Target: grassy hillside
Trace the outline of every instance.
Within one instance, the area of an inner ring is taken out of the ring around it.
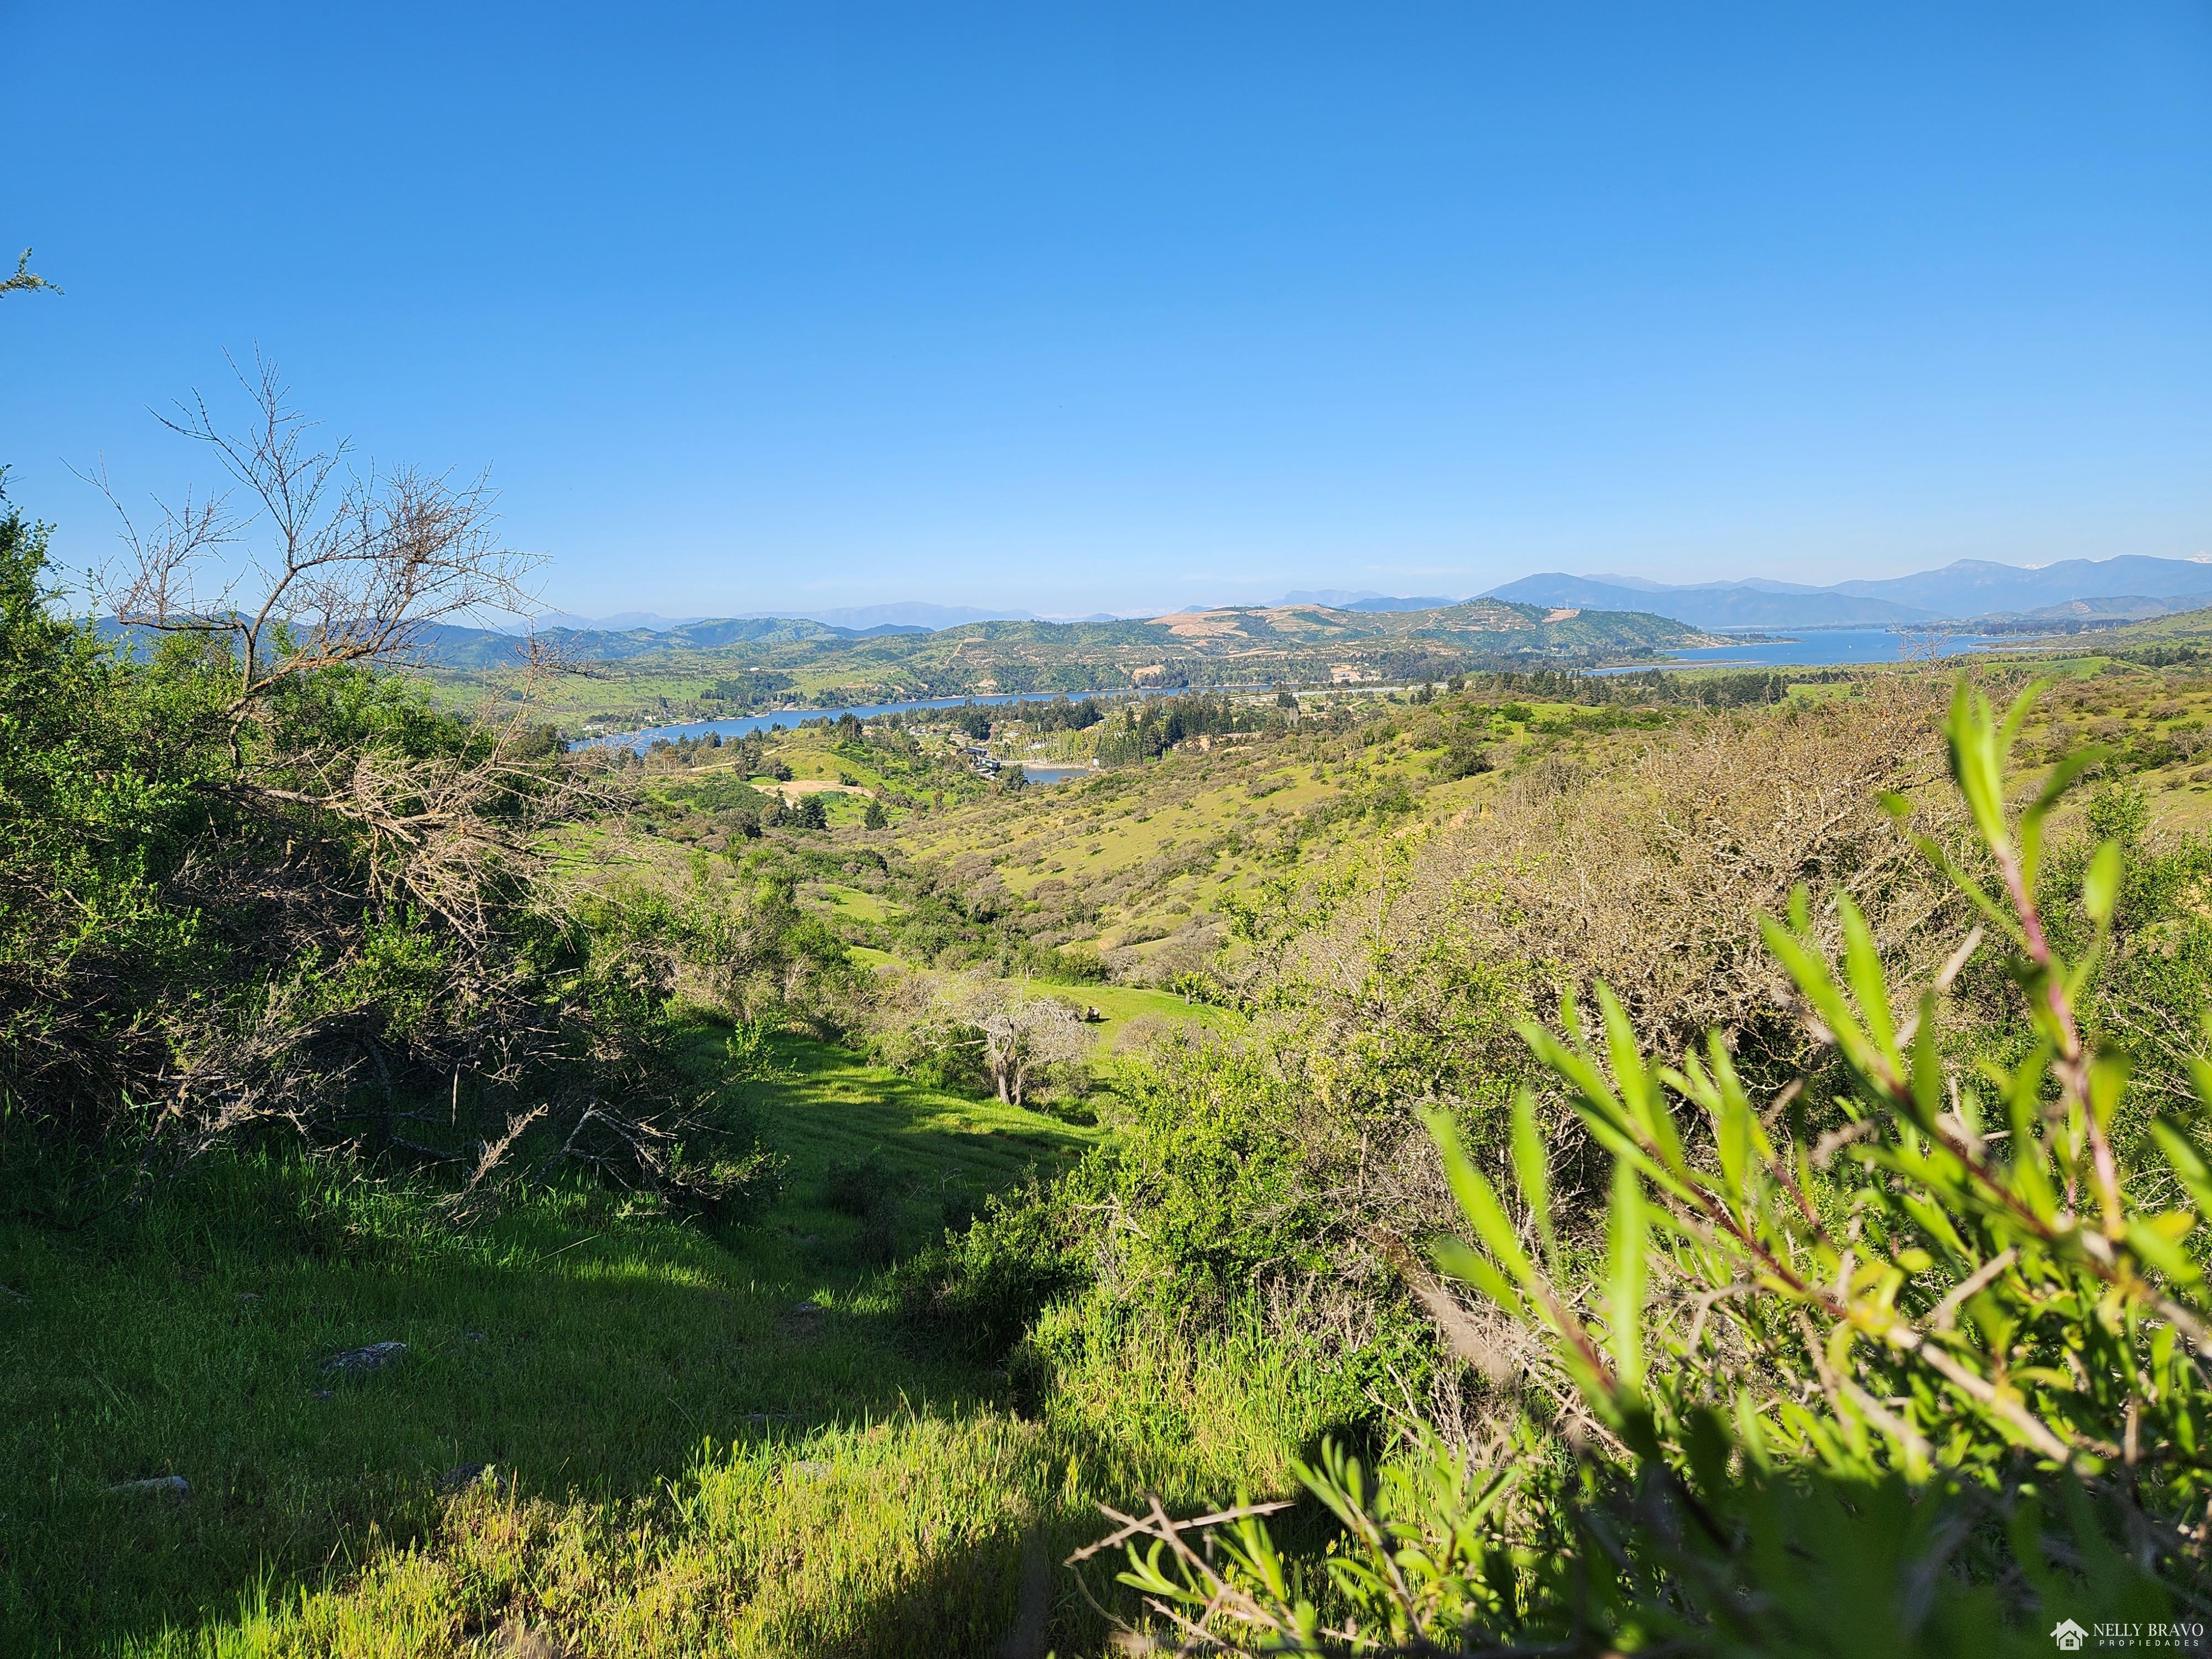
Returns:
[[[240,1628],[240,1605],[273,1609],[226,1652],[386,1650],[392,1622],[415,1632],[407,1650],[445,1652],[467,1636],[489,1573],[573,1573],[552,1539],[635,1572],[620,1531],[622,1507],[680,1495],[672,1522],[738,1555],[792,1547],[811,1489],[928,1455],[947,1487],[811,1521],[816,1547],[843,1550],[803,1576],[726,1578],[711,1602],[693,1585],[690,1617],[732,1616],[760,1635],[727,1651],[785,1651],[771,1632],[868,1628],[911,1573],[941,1572],[966,1534],[1010,1551],[1005,1578],[971,1586],[993,1638],[1014,1617],[1022,1520],[1051,1477],[1038,1437],[1006,1416],[1006,1378],[903,1339],[878,1272],[1012,1182],[1053,1176],[1093,1134],[1041,1115],[916,1085],[816,1043],[781,1043],[782,1076],[750,1085],[787,1172],[783,1197],[742,1231],[682,1226],[648,1201],[580,1188],[517,1199],[456,1226],[431,1189],[367,1184],[313,1166],[247,1160],[212,1164],[148,1206],[75,1236],[0,1226],[0,1654],[198,1650],[199,1633]],[[405,1355],[380,1370],[326,1370],[331,1355],[396,1340]],[[649,1651],[677,1651],[675,1635],[640,1636],[652,1613],[605,1607],[603,1628],[628,1627]],[[924,1510],[976,1505],[933,1547]],[[373,1589],[349,1598],[317,1593],[366,1569]],[[702,1031],[694,1064],[711,1081],[720,1040]],[[871,1557],[896,1538],[913,1558],[900,1567]],[[177,1476],[189,1492],[116,1488]],[[392,1554],[428,1546],[436,1568]],[[990,1453],[960,1475],[957,1458]]]
[[[1364,861],[1474,811],[1516,769],[1555,757],[1577,762],[1620,732],[1656,729],[1688,711],[1536,702],[1472,691],[1423,703],[1375,694],[1340,693],[1307,699],[1308,718],[1284,733],[1190,740],[1154,763],[1048,788],[987,796],[902,820],[891,833],[896,847],[915,863],[943,868],[949,885],[1017,911],[1034,936],[1051,945],[1096,951],[1117,977],[1164,981],[1200,965],[1224,946],[1233,956],[1237,910],[1274,887],[1313,882],[1344,863]],[[1478,758],[1455,765],[1455,750]]]
[[[951,721],[836,726],[639,757],[595,805],[547,824],[549,923],[514,946],[550,965],[534,995],[578,1022],[552,1080],[579,1135],[642,1075],[672,1104],[630,1135],[719,1136],[755,1163],[741,1185],[677,1188],[605,1139],[584,1164],[545,1142],[481,1191],[467,1180],[460,1064],[338,1073],[370,1127],[303,1147],[277,1123],[104,1189],[76,1140],[12,1169],[0,1244],[0,1655],[1102,1655],[1120,1560],[1055,1565],[1147,1491],[1182,1515],[1297,1492],[1291,1465],[1330,1443],[1390,1464],[1379,1496],[1412,1530],[1503,1540],[1479,1573],[1551,1619],[1586,1513],[1634,1532],[1613,1447],[1628,1417],[1572,1418],[1575,1381],[1534,1334],[1435,1279],[1398,1243],[1462,1229],[1424,1109],[1441,1105],[1489,1180],[1509,1179],[1576,1306],[1610,1273],[1607,1349],[1626,1370],[1645,1303],[1605,1197],[1626,1203],[1512,1024],[1565,1025],[1565,995],[1605,978],[1625,1004],[1612,1059],[1723,1030],[1760,1099],[1802,1104],[1765,1121],[1814,1192],[1790,1214],[1876,1216],[1836,1116],[1801,1026],[1747,942],[1802,881],[1863,896],[1874,974],[1932,971],[1961,919],[1875,802],[1897,787],[1944,836],[1938,679],[1908,665],[1866,673],[1498,674],[1461,685],[1152,701],[1084,724],[1000,719],[987,740],[999,759],[1112,763],[1054,787],[985,778]],[[2026,735],[2029,764],[2100,744],[2090,805],[2060,812],[2046,874],[2057,949],[2078,947],[2085,824],[2125,844],[2129,884],[2087,1031],[2142,1033],[2140,1085],[2180,1101],[2209,972],[2212,675],[2111,654],[2069,659]],[[1296,661],[1358,676],[1510,635],[1555,662],[1613,624],[1485,605],[1374,616],[1294,606],[1103,628],[1083,647],[1134,678],[1191,662],[1226,680]],[[710,647],[954,671],[1057,672],[1066,641],[1040,624],[864,641],[770,631]],[[419,1027],[434,979],[406,921],[374,935],[347,1017],[378,1069]],[[1837,1397],[1820,1364],[1890,1364],[1775,1335],[1726,1354],[1731,1389],[1776,1386],[1775,1434]],[[1039,1062],[1028,1111],[992,1097],[979,1068],[986,1024],[1017,995],[1067,1043]],[[2028,1050],[2003,973],[1972,967],[1945,1036],[1993,1063]],[[1303,1584],[1352,1545],[1318,1505],[1274,1518]],[[2010,1443],[1918,1398],[1915,1445],[1983,1443],[2004,1481],[2025,1469]],[[1701,1339],[1650,1296],[1654,1388]],[[1460,1454],[1512,1465],[1515,1492],[1490,1515]],[[2132,1180],[2149,1136],[2140,1111],[2114,1119],[2115,1156]],[[1796,1565],[1735,1607],[1829,1595]],[[591,1067],[625,1017],[650,1071]],[[2040,1352],[2012,1375],[2045,1391],[2081,1376]],[[1882,1611],[1899,1581],[1882,1557],[1849,1599]],[[1903,1276],[1878,1293],[1923,1317],[1937,1294]],[[1978,1365],[1996,1313],[1944,1338]],[[1972,1532],[1925,1488],[1933,1536]],[[1905,1401],[1908,1383],[1868,1370],[1870,1400]],[[2191,1410],[2185,1378],[2136,1412]],[[1905,1276],[1936,1257],[1883,1243]],[[1484,1234],[1510,1260],[1517,1219]],[[1718,1322],[1749,1279],[1707,1298]]]
[[[2100,653],[2131,653],[2148,647],[2194,646],[2201,649],[2212,643],[2212,609],[2193,609],[2175,614],[2154,617],[2112,627],[2096,629],[2089,648]]]

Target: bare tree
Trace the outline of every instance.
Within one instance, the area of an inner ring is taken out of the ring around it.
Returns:
[[[416,666],[430,631],[441,623],[526,614],[537,597],[526,584],[543,558],[507,549],[496,538],[493,499],[482,476],[463,483],[413,469],[356,471],[348,441],[319,448],[273,365],[258,359],[254,375],[240,374],[252,416],[238,431],[222,427],[197,393],[163,424],[211,451],[231,481],[229,490],[166,507],[142,530],[100,472],[92,479],[118,512],[124,551],[98,579],[98,596],[122,627],[209,640],[226,683],[219,711],[231,763],[229,775],[204,784],[253,806],[325,812],[367,832],[373,878],[380,891],[407,894],[477,944],[485,938],[485,878],[491,865],[525,858],[546,825],[574,811],[586,775],[572,769],[555,778],[542,763],[543,734],[532,720],[533,682],[562,667],[526,641],[523,690],[498,722],[479,722],[465,752],[424,756],[337,740],[290,747],[276,736],[284,694],[331,671]]]
[[[1032,1076],[1051,1065],[1072,1063],[1088,1053],[1091,1039],[1075,1008],[1060,999],[1034,991],[1027,981],[1007,981],[979,972],[963,975],[947,988],[943,1002],[953,1017],[979,1032],[986,1069],[1001,1101],[1022,1106]]]
[[[256,715],[286,680],[331,667],[411,661],[429,628],[454,618],[526,614],[537,597],[525,584],[544,559],[501,547],[495,534],[494,501],[482,476],[462,485],[412,469],[360,472],[351,469],[349,441],[319,450],[308,443],[314,425],[292,406],[274,364],[258,359],[256,376],[239,375],[252,403],[252,421],[236,433],[221,428],[198,394],[162,423],[211,450],[247,503],[234,513],[228,493],[161,510],[155,525],[143,534],[102,477],[95,480],[122,517],[125,556],[108,569],[101,594],[124,626],[222,636],[231,643],[238,681],[228,714],[234,729]],[[219,550],[232,544],[247,548],[243,570],[222,572]]]
[[[163,901],[222,930],[226,950],[195,969],[192,995],[157,995],[113,1060],[106,1097],[160,1100],[151,1144],[191,1154],[249,1125],[288,1122],[307,1140],[471,1170],[473,1190],[527,1138],[553,1147],[538,1164],[574,1162],[646,1186],[712,1199],[739,1184],[752,1164],[692,1156],[706,1140],[690,1084],[667,1064],[657,1015],[672,989],[672,948],[659,938],[630,939],[579,923],[550,834],[562,823],[623,804],[618,772],[563,748],[535,714],[534,683],[562,665],[529,648],[518,695],[459,720],[438,716],[379,672],[415,666],[438,623],[526,611],[536,559],[501,543],[485,481],[352,466],[348,444],[319,445],[271,367],[259,362],[244,384],[252,416],[239,430],[222,427],[197,395],[164,424],[213,453],[228,485],[139,525],[98,476],[123,521],[123,548],[94,590],[125,629],[198,643],[155,676],[173,691],[154,769],[212,808],[161,883]],[[398,1014],[381,956],[396,936],[416,946]],[[525,930],[561,939],[568,965],[554,975],[519,940]],[[102,981],[96,994],[124,1001],[137,990]]]

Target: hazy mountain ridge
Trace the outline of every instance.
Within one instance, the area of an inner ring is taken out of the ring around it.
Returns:
[[[1889,625],[1991,618],[2007,620],[2160,614],[2179,608],[2169,602],[2191,599],[2212,606],[2212,562],[2129,555],[2100,561],[2075,559],[2034,568],[1972,559],[1898,578],[1850,580],[1825,587],[1756,578],[1729,582],[1661,586],[1631,578],[1542,573],[1491,589],[1491,596],[1550,605],[1577,605],[1648,611],[1705,627]],[[2073,607],[2106,601],[2106,608],[2085,612]]]
[[[1677,585],[1619,574],[1539,572],[1492,588],[1478,597],[1546,608],[1574,608],[1662,616],[1698,628],[1882,626],[1987,619],[2008,622],[2149,617],[2190,608],[2176,600],[2212,601],[2212,561],[2124,555],[2101,561],[2075,559],[2039,568],[1971,559],[1892,579],[1857,579],[1821,586],[1764,577]],[[1274,605],[1188,606],[1179,611],[1049,618],[1016,607],[994,608],[908,601],[800,611],[755,612],[737,617],[672,619],[635,611],[595,619],[551,612],[536,620],[538,634],[571,642],[594,656],[614,659],[660,648],[702,648],[756,636],[731,631],[737,624],[811,623],[824,630],[821,637],[863,638],[893,633],[939,632],[976,623],[1037,623],[1050,626],[1105,625],[1214,611],[1261,611],[1305,607],[1364,614],[1426,613],[1467,603],[1444,595],[1391,596],[1369,588],[1290,591]]]
[[[1797,592],[1778,592],[1765,585],[1730,583],[1656,590],[1635,589],[1560,573],[1544,573],[1492,589],[1490,597],[1556,607],[1571,605],[1614,610],[1636,609],[1705,628],[1744,628],[1853,624],[1879,626],[1939,620],[1934,613],[1872,597],[1839,595],[1817,590]]]

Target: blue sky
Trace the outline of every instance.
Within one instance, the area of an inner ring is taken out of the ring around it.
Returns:
[[[106,508],[67,469],[102,459],[126,492],[178,491],[199,463],[147,414],[259,346],[287,370],[300,400],[380,459],[493,471],[510,541],[553,556],[548,600],[580,611],[712,614],[917,599],[1070,612],[1265,599],[1315,586],[1462,594],[1538,569],[1832,581],[1982,557],[2016,562],[2212,550],[2212,5],[1711,5],[62,6],[0,0],[0,237],[69,292],[0,301],[0,461],[73,566],[105,555]]]

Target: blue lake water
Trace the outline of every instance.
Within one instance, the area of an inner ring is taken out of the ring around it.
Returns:
[[[627,744],[641,753],[656,741],[702,737],[716,733],[728,738],[770,729],[795,729],[806,720],[832,719],[848,712],[862,720],[896,713],[959,708],[971,702],[979,706],[997,706],[1018,702],[1044,702],[1063,694],[1078,702],[1086,696],[1115,695],[1101,693],[1044,693],[947,698],[810,709],[781,710],[758,715],[647,728],[629,733],[611,734],[587,740],[591,744]]]
[[[1966,653],[1994,645],[2018,645],[2023,641],[2017,636],[2007,639],[1962,634],[1928,634],[1870,629],[1808,629],[1775,640],[1680,650],[1668,662],[1643,666],[1830,666],[1899,661],[1908,658],[1943,657]],[[1603,673],[1641,672],[1641,667],[1595,671]]]
[[[1996,645],[2018,645],[2021,640],[1959,634],[1923,634],[1873,629],[1809,629],[1776,640],[1682,650],[1667,663],[1596,671],[1599,674],[1640,672],[1645,667],[1732,666],[1825,666],[1898,661],[1910,656],[1952,656]],[[794,729],[808,720],[833,719],[848,711],[860,719],[911,711],[953,708],[971,702],[980,706],[1048,702],[1056,696],[1127,695],[1102,693],[1043,693],[945,698],[823,708],[781,710],[757,715],[653,727],[589,739],[592,744],[623,744],[641,753],[653,742],[720,734],[727,739],[768,729]],[[1035,782],[1060,782],[1088,769],[1024,768]]]

